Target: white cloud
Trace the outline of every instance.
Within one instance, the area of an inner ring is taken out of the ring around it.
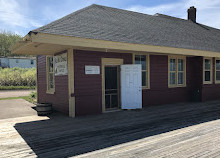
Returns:
[[[68,14],[77,10],[85,7],[94,3],[103,4],[114,7],[118,6],[119,1],[111,1],[105,0],[101,1],[97,0],[89,0],[91,1],[83,0],[80,1],[76,0],[66,0],[60,3],[60,1],[56,1],[52,4],[46,1],[38,2],[39,1],[21,0],[0,0],[0,22],[1,30],[11,31],[22,35],[26,35],[29,31],[51,22]],[[187,17],[187,9],[191,6],[195,6],[197,9],[197,22],[208,25],[213,27],[220,28],[220,20],[217,19],[220,17],[220,0],[180,0],[169,4],[158,5],[151,7],[139,5],[134,5],[125,9],[153,15],[153,14],[158,13],[166,14],[168,15],[186,19]],[[120,6],[125,6],[128,2],[122,0],[120,2]]]
[[[152,7],[137,5],[132,6],[128,8],[125,8],[128,10],[150,14],[152,15],[156,13],[160,13],[168,15],[186,19],[187,17],[187,9],[191,6],[195,6],[197,9],[197,22],[220,29],[220,23],[219,19],[220,15],[220,0],[211,0],[213,1],[207,0],[183,0],[178,2],[167,4],[154,6]]]
[[[22,6],[16,1],[14,0],[0,0],[0,22],[9,27],[24,27],[22,28],[37,27],[42,26],[42,24],[38,21],[34,20],[34,18],[31,18],[28,13],[27,7],[25,7],[25,3],[24,2]]]
[[[65,16],[73,12],[88,6],[92,4],[97,2],[97,0],[80,0],[66,0],[62,2],[62,7],[58,7],[55,11],[54,6],[50,6],[48,5],[42,6],[41,11],[42,14],[48,21],[49,22],[56,20]],[[66,9],[63,9],[64,8]]]

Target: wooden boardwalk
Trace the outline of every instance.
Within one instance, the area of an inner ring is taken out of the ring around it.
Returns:
[[[0,120],[0,157],[70,157],[74,156],[83,157],[92,157],[96,158],[103,157],[182,157],[220,157],[220,101],[213,101],[204,103],[183,103],[150,107],[145,108],[142,110],[126,111],[122,111],[91,116],[72,118],[57,114],[49,118],[45,117],[30,116],[5,120]]]

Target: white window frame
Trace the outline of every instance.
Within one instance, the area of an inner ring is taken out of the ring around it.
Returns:
[[[210,57],[203,57],[203,84],[212,84],[213,82],[213,59]],[[211,65],[210,66],[210,70],[206,70],[205,67],[205,61],[206,59],[210,60]],[[210,81],[205,81],[205,71],[210,71]]]
[[[220,82],[220,80],[217,80],[216,77],[216,72],[219,71],[220,71],[220,70],[217,70],[216,67],[217,66],[216,63],[217,60],[220,60],[220,58],[215,58],[215,83],[219,84]]]
[[[54,56],[46,56],[46,75],[47,89],[46,93],[53,94],[55,93],[55,82],[54,67]],[[52,57],[53,57],[53,73],[52,71],[53,75],[53,85],[54,83],[53,88],[49,88],[49,73],[50,75],[49,68],[49,58]]]
[[[135,64],[135,57],[136,55],[140,55],[144,56],[142,55],[146,56],[146,70],[142,70],[141,75],[142,73],[142,72],[146,72],[146,86],[142,86],[142,89],[150,89],[150,55],[147,53],[133,53],[133,64]]]
[[[184,87],[186,87],[186,57],[184,56],[168,56],[168,88]],[[171,74],[170,67],[170,59],[175,59],[175,69],[176,67],[175,72],[175,84],[170,84],[170,72]],[[178,60],[181,59],[183,60],[183,71],[180,72],[183,72],[183,84],[178,84]]]

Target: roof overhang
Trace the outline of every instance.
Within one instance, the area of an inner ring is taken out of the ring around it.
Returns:
[[[158,46],[138,44],[127,43],[110,41],[101,40],[84,38],[65,36],[40,33],[34,33],[30,32],[29,34],[24,37],[22,41],[20,41],[14,45],[11,49],[12,53],[17,54],[43,55],[50,55],[72,48],[70,49],[92,50],[96,51],[121,52],[125,53],[138,52],[146,52],[162,54],[174,54],[178,55],[197,56],[220,57],[220,52],[216,52],[199,50],[188,49],[168,47],[162,46]]]

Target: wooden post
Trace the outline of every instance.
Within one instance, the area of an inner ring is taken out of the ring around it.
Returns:
[[[68,57],[67,55],[68,59],[68,81],[69,97],[69,116],[71,117],[75,117],[75,96],[71,94],[74,94],[74,61],[73,63],[74,59],[73,49],[68,49]]]

